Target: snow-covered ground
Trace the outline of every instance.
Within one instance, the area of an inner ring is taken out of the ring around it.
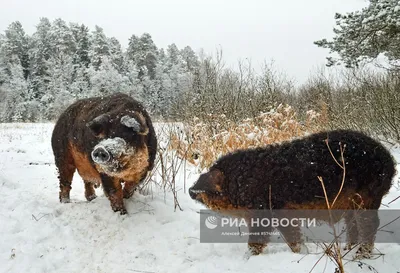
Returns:
[[[53,124],[0,124],[0,272],[145,272],[210,272],[309,272],[321,256],[321,250],[306,256],[292,253],[286,245],[270,245],[263,255],[245,258],[247,244],[205,244],[199,242],[199,209],[204,208],[193,201],[183,189],[183,173],[187,176],[186,183],[187,189],[198,177],[193,167],[186,165],[186,171],[181,170],[178,197],[183,210],[174,211],[172,195],[154,186],[150,195],[135,194],[130,200],[125,200],[129,214],[122,216],[112,211],[108,202],[100,188],[96,190],[99,197],[91,202],[86,202],[83,192],[84,187],[79,175],[75,175],[71,193],[72,203],[60,204],[58,200],[58,182],[50,142]],[[368,265],[361,265],[356,262],[346,262],[346,272],[374,272],[371,266],[381,273],[396,273],[400,271],[400,244],[377,244],[376,246],[384,255],[374,260],[362,260]],[[334,272],[335,266],[326,256],[317,264],[313,272]],[[400,191],[393,187],[382,203],[386,204],[400,195]],[[390,208],[400,208],[400,199],[389,205]],[[400,163],[400,149],[391,149]]]

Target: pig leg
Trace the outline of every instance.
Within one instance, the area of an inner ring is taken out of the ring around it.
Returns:
[[[379,219],[377,210],[371,210],[368,216],[363,216],[362,213],[356,213],[356,218],[358,229],[361,239],[361,244],[357,252],[357,256],[365,258],[371,258],[371,253],[374,247],[374,242],[376,233],[379,226],[380,221]]]
[[[127,213],[123,200],[123,195],[122,186],[119,179],[115,178],[112,178],[104,174],[101,174],[101,178],[104,192],[106,196],[107,196],[110,202],[110,204],[112,208],[115,212],[119,211],[121,215],[123,215]]]
[[[378,213],[378,209],[381,203],[381,199],[377,199],[367,210],[361,210],[355,211],[355,216],[357,224],[357,227],[360,238],[361,244],[357,252],[357,257],[367,258],[371,258],[372,252],[374,248],[374,243],[376,236],[380,223],[380,221]]]
[[[60,188],[59,197],[60,202],[65,203],[69,203],[70,201],[70,195],[71,185],[74,173],[76,169],[74,162],[71,156],[66,156],[64,157],[56,157],[55,163],[59,173],[59,184]]]
[[[347,210],[345,216],[344,216],[346,227],[346,234],[347,242],[344,250],[351,250],[358,242],[358,232],[356,218],[356,214],[351,210]]]
[[[137,185],[138,184],[130,181],[126,181],[124,185],[123,192],[123,197],[127,199],[131,197],[133,194],[136,188]]]
[[[85,196],[87,200],[87,201],[91,201],[97,197],[95,191],[93,183],[90,182],[85,180],[84,182],[85,188]]]
[[[272,232],[272,228],[270,227],[264,227],[252,226],[249,221],[247,221],[249,229],[248,249],[251,255],[257,255],[261,254],[269,241],[270,233]]]
[[[292,252],[297,253],[305,254],[309,252],[303,241],[301,232],[300,227],[290,226],[284,227],[279,225],[278,229],[284,238],[288,246],[291,248]]]

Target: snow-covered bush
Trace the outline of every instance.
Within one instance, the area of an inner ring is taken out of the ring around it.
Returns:
[[[239,122],[235,122],[227,119],[225,115],[209,115],[207,119],[194,118],[186,127],[184,133],[186,136],[185,140],[178,134],[172,135],[170,149],[178,150],[179,154],[193,164],[197,165],[201,170],[208,167],[219,157],[234,150],[258,147],[287,140],[320,130],[326,122],[326,117],[312,110],[306,112],[304,121],[300,120],[297,114],[291,106],[280,104],[269,112],[261,113],[257,116],[253,118],[248,118]]]

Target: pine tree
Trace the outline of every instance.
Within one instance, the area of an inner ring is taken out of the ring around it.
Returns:
[[[100,67],[102,60],[105,57],[110,57],[110,52],[108,40],[102,28],[96,25],[95,29],[92,33],[91,42],[91,48],[89,52],[90,59],[93,66],[96,70]]]
[[[140,47],[139,49],[140,42],[139,37],[135,36],[137,35],[132,35],[129,39],[128,47],[126,51],[126,55],[128,60],[136,62],[137,60],[137,52],[139,52]]]
[[[184,69],[184,62],[179,50],[175,44],[173,44],[168,46],[165,54],[162,48],[159,52],[159,56],[154,78],[149,82],[150,78],[148,76],[143,83],[145,86],[146,98],[148,101],[148,106],[155,115],[159,117],[171,117],[172,111],[171,107],[177,103],[178,99],[182,93],[187,91],[189,86],[189,79],[188,74]]]
[[[50,80],[49,70],[49,66],[48,62],[51,56],[52,49],[51,34],[51,24],[48,18],[41,18],[39,23],[36,27],[36,31],[32,37],[32,41],[29,52],[31,67],[31,84],[30,88],[32,91],[32,97],[36,100],[40,100],[46,92],[47,86]]]
[[[74,64],[88,68],[91,62],[90,60],[89,53],[91,46],[90,39],[90,35],[89,28],[87,27],[83,24],[80,25],[76,24],[70,24],[70,28],[74,39],[76,44],[76,51],[74,54]]]
[[[128,77],[120,74],[115,68],[111,60],[107,57],[103,57],[101,60],[101,64],[99,68],[91,67],[89,70],[90,79],[92,88],[91,93],[92,96],[103,96],[108,95],[112,93],[119,92],[128,93],[130,89],[130,83]]]
[[[161,90],[162,89],[161,82],[161,78],[153,76],[156,79],[151,79],[150,75],[147,72],[146,67],[140,71],[141,75],[140,77],[140,81],[142,88],[142,97],[144,100],[144,104],[147,109],[151,115],[157,117],[161,117],[163,112],[164,105],[163,104]],[[157,66],[156,72],[161,68]]]
[[[121,45],[119,41],[114,37],[113,37],[109,39],[110,57],[113,64],[115,68],[119,73],[123,73],[124,71],[124,58]]]
[[[50,30],[50,45],[52,50],[51,53],[52,57],[58,59],[61,63],[65,61],[61,59],[67,56],[71,56],[75,53],[77,49],[77,45],[72,33],[71,29],[67,26],[66,22],[61,19],[56,19],[53,23]]]
[[[13,22],[0,37],[0,121],[35,121],[40,119],[51,120],[56,118],[60,112],[77,99],[93,96],[106,95],[116,92],[124,92],[142,101],[149,107],[149,111],[159,117],[170,117],[173,113],[172,105],[176,105],[179,97],[189,89],[191,75],[199,70],[198,58],[189,46],[180,51],[174,43],[164,49],[158,50],[149,33],[145,33],[139,37],[134,35],[130,38],[127,50],[124,52],[120,43],[115,37],[107,38],[102,28],[97,26],[92,33],[84,24],[67,23],[61,19],[57,19],[52,23],[46,18],[41,18],[32,36],[26,35],[20,22]]]
[[[6,66],[7,73],[10,74],[11,73],[11,69],[10,65],[15,64],[21,64],[25,81],[29,75],[29,58],[28,54],[29,44],[29,37],[26,35],[21,23],[18,21],[11,23],[5,32],[5,34],[2,39],[0,50],[0,54]]]
[[[28,92],[28,86],[27,82],[24,78],[24,70],[21,64],[15,58],[10,66],[10,74],[8,79],[2,87],[5,93],[5,96],[0,114],[1,119],[5,121],[29,121],[29,115],[27,112],[26,105],[30,99]]]
[[[337,53],[340,58],[335,58],[331,56],[327,57],[329,67],[335,64],[343,64],[347,67],[354,67],[365,61],[369,61],[375,59],[382,53],[395,68],[400,69],[400,8],[400,4],[398,0],[370,0],[369,6],[359,11],[342,14],[337,13],[335,16],[336,22],[336,26],[333,30],[335,35],[332,41],[324,39],[314,42],[319,47],[330,49],[330,53]]]
[[[182,51],[181,49],[181,55],[183,60],[185,64],[185,71],[189,72],[193,72],[197,69],[199,68],[200,63],[196,54],[190,46],[186,46]]]
[[[75,99],[79,99],[88,97],[91,89],[89,71],[90,70],[83,65],[77,66],[75,64],[74,68],[73,79],[71,84],[70,85],[70,92],[71,96]]]
[[[155,76],[155,71],[157,63],[157,55],[158,51],[156,46],[153,41],[150,34],[145,33],[139,38],[133,34],[129,40],[129,43],[126,55],[127,55],[127,59],[134,62],[139,70],[139,78],[145,77],[145,74],[149,76],[153,80]]]
[[[4,84],[7,79],[9,75],[7,73],[7,64],[6,60],[7,56],[3,56],[1,48],[5,41],[5,39],[4,35],[0,34],[0,87]]]
[[[140,38],[141,48],[141,52],[143,52],[142,58],[143,64],[147,69],[147,70],[151,80],[155,77],[155,71],[157,63],[157,52],[158,52],[157,48],[152,39],[151,35],[147,33],[144,33]]]
[[[70,91],[71,95],[76,99],[85,97],[85,93],[89,92],[90,88],[90,78],[88,74],[88,69],[91,63],[89,52],[91,47],[90,38],[90,33],[89,28],[82,24],[81,25],[72,23],[70,27],[73,38],[76,44],[76,50],[73,54],[73,60],[74,70],[72,75]]]
[[[167,59],[168,67],[171,68],[173,67],[171,66],[181,66],[183,63],[183,61],[179,50],[175,44],[172,44],[167,47]]]
[[[46,94],[42,97],[40,101],[41,111],[43,113],[46,120],[52,120],[56,118],[61,112],[63,110],[75,100],[75,96],[71,93],[71,89],[72,79],[75,69],[73,62],[73,57],[68,55],[64,53],[60,53],[58,57],[54,57],[50,58],[49,62],[49,75],[50,81],[47,87]]]
[[[139,78],[139,70],[136,65],[133,61],[125,60],[125,64],[124,65],[126,68],[126,75],[129,81],[130,90],[129,93],[131,95],[137,99],[143,101],[147,99],[144,94],[143,87]]]

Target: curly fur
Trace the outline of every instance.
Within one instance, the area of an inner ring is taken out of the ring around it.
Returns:
[[[342,193],[332,209],[353,209],[355,197],[359,197],[363,208],[377,210],[380,206],[382,198],[388,192],[392,185],[392,180],[395,174],[395,162],[389,151],[383,145],[362,133],[349,130],[335,130],[313,134],[303,138],[259,148],[244,150],[239,150],[224,156],[217,160],[207,173],[201,175],[198,180],[189,191],[192,198],[204,204],[211,209],[219,211],[233,213],[231,209],[327,209],[326,202],[324,198],[324,192],[318,177],[322,177],[328,199],[331,203],[338,193],[342,183],[343,171],[333,158],[325,141],[327,138],[330,149],[337,161],[341,163],[340,145],[344,146],[344,155],[346,170],[345,181]]]
[[[59,172],[60,188],[60,202],[69,202],[69,194],[73,175],[76,169],[85,182],[85,195],[88,201],[95,198],[93,184],[97,186],[102,183],[104,192],[109,198],[113,209],[122,213],[126,213],[123,203],[122,196],[127,198],[131,196],[135,187],[144,180],[147,174],[153,167],[156,154],[157,144],[156,135],[150,117],[141,103],[129,96],[121,93],[116,93],[109,96],[95,97],[79,100],[68,107],[60,116],[54,128],[51,141],[57,168]],[[103,171],[102,167],[93,161],[91,154],[95,146],[105,139],[123,138],[130,150],[135,151],[132,155],[128,153],[116,159],[123,168],[114,174]],[[132,128],[124,125],[120,118],[133,117],[137,122],[137,128]],[[122,193],[121,182],[125,182],[125,187]]]

